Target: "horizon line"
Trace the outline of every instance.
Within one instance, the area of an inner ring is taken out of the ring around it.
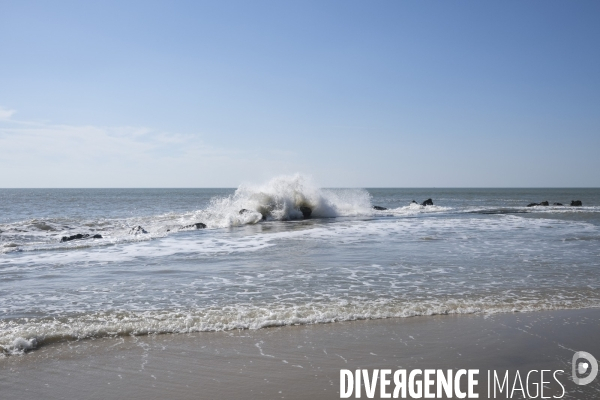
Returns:
[[[424,186],[420,187],[416,186],[374,186],[370,187],[366,186],[346,187],[338,186],[336,187],[319,187],[319,189],[600,189],[600,187],[586,186]],[[147,190],[151,189],[174,190],[205,189],[238,189],[239,187],[226,187],[221,187],[2,187],[0,190]]]

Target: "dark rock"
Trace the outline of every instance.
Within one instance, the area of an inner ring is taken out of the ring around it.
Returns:
[[[433,205],[433,202],[431,198],[430,198],[426,200],[420,205],[424,206]]]
[[[312,209],[308,207],[304,206],[302,206],[299,208],[302,213],[304,218],[306,219],[310,218],[312,213]]]
[[[271,212],[275,209],[275,204],[271,202],[268,202],[267,204],[259,206],[255,211],[260,213],[262,217],[261,220],[265,221],[271,216]]]
[[[146,234],[148,233],[143,227],[139,226],[132,228],[129,232],[130,235],[142,234]]]
[[[527,207],[542,206],[549,206],[549,202],[547,201],[543,201],[540,203],[531,203],[527,205]]]
[[[206,228],[206,225],[203,223],[194,223],[196,224],[186,225],[188,226],[183,226],[183,228],[189,228],[202,229]]]
[[[414,200],[412,200],[410,204],[419,204]]]
[[[94,239],[102,239],[102,236],[100,234],[96,234],[91,237]]]
[[[251,211],[247,209],[243,209],[239,211],[240,216],[241,215],[244,214],[248,212],[249,212]]]
[[[558,202],[553,203],[554,206],[563,206],[563,204]]]
[[[75,234],[77,235],[67,236],[63,236],[60,242],[65,242],[74,240],[78,240],[87,238],[91,235],[87,234]]]
[[[383,210],[387,210],[387,208],[379,206],[375,206],[377,205],[373,206],[373,209],[381,211]]]
[[[571,205],[572,206],[582,206],[582,202],[579,200],[572,200]]]

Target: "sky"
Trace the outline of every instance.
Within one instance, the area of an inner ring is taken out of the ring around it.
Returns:
[[[242,183],[260,183],[278,175],[300,173],[311,177],[322,187],[600,187],[600,1],[209,1],[0,1],[0,187],[236,187]]]

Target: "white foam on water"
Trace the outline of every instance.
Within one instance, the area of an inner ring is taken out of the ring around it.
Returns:
[[[330,224],[319,224],[296,230],[285,230],[277,232],[265,232],[237,237],[231,236],[223,232],[198,231],[184,236],[166,236],[152,242],[141,240],[108,247],[104,246],[92,248],[84,241],[76,241],[71,245],[71,249],[81,249],[86,251],[68,252],[36,252],[24,253],[18,257],[0,258],[0,266],[32,264],[48,265],[55,263],[61,264],[77,262],[105,262],[128,261],[143,257],[156,258],[188,253],[201,254],[224,254],[254,252],[277,245],[286,239],[305,240],[323,240],[342,241],[346,243],[359,242],[374,237],[412,240],[416,238],[427,239],[445,239],[451,237],[457,232],[461,232],[469,238],[481,231],[514,232],[513,236],[524,230],[532,236],[541,229],[545,238],[555,235],[559,240],[582,237],[593,237],[599,232],[592,223],[547,219],[533,219],[510,214],[500,215],[493,219],[452,217],[440,218],[395,218],[364,221],[360,220],[342,221]],[[446,211],[441,206],[438,210],[427,211],[432,213]],[[548,228],[559,228],[552,231]]]
[[[39,346],[51,343],[105,337],[133,336],[153,334],[224,331],[238,329],[258,329],[281,326],[315,324],[357,320],[457,314],[524,312],[547,310],[600,307],[600,300],[597,296],[576,302],[557,299],[549,301],[534,300],[494,301],[489,299],[404,302],[389,300],[376,300],[357,302],[339,301],[327,303],[310,303],[302,305],[276,304],[255,306],[244,304],[219,308],[209,308],[184,311],[148,311],[144,312],[96,313],[65,318],[0,321],[0,351],[7,355],[22,354]]]
[[[362,189],[332,190],[320,189],[306,177],[298,175],[277,177],[262,185],[243,184],[230,196],[213,198],[207,208],[183,213],[170,213],[158,215],[120,219],[105,219],[81,220],[61,218],[35,219],[4,224],[0,224],[0,254],[21,251],[65,250],[112,245],[122,243],[146,241],[167,236],[177,232],[195,230],[194,224],[203,222],[209,230],[255,224],[263,220],[274,221],[283,221],[304,219],[300,207],[311,208],[311,218],[327,218],[345,216],[370,216],[375,214],[371,204],[371,197],[367,191]],[[101,235],[102,239],[89,239],[60,242],[62,237],[75,234]],[[142,227],[147,233],[135,229],[138,225]]]
[[[478,213],[476,212],[485,213],[524,213],[547,214],[575,214],[600,213],[600,207],[598,206],[551,206],[534,206],[530,207],[524,206],[511,206],[499,207],[489,206],[485,207],[475,206],[468,206],[457,212]]]
[[[600,213],[600,207],[594,206],[573,207],[569,206],[504,207],[466,207],[454,208],[440,205],[426,206],[414,204],[383,210],[374,210],[371,196],[365,189],[321,189],[307,177],[298,174],[290,176],[280,176],[260,185],[242,184],[232,195],[213,198],[205,208],[181,213],[169,213],[147,216],[116,219],[106,218],[89,219],[59,218],[32,219],[4,224],[0,224],[0,254],[28,251],[67,250],[146,241],[172,235],[182,231],[196,230],[193,224],[204,223],[208,230],[256,224],[262,221],[286,221],[303,219],[301,207],[311,208],[313,218],[356,217],[411,217],[421,215],[468,213],[532,213],[555,214]],[[60,242],[62,237],[75,234],[102,235],[102,239],[89,239]],[[148,233],[134,230],[138,225]]]
[[[599,227],[588,222],[510,214],[514,210],[530,213],[598,212],[598,208],[553,207],[511,208],[492,216],[468,215],[464,212],[500,210],[496,208],[455,208],[414,204],[380,211],[373,210],[371,197],[365,190],[323,190],[299,175],[275,178],[263,185],[242,185],[230,196],[215,198],[201,210],[133,218],[88,220],[35,219],[0,226],[0,270],[0,275],[9,290],[0,305],[0,314],[12,317],[0,320],[0,354],[20,354],[48,343],[97,337],[245,329],[354,320],[441,314],[489,313],[595,307],[600,306],[596,280],[587,275],[599,252],[593,242],[600,237]],[[261,266],[288,255],[309,254],[301,263],[284,270]],[[61,236],[76,233],[101,233],[104,239],[57,243]],[[337,254],[351,254],[373,260],[358,266]],[[314,221],[301,221],[300,207],[310,207]],[[80,286],[71,288],[56,282],[70,276]],[[311,264],[309,250],[326,256]],[[186,226],[199,222],[207,224],[205,231]],[[138,224],[148,232],[129,234]],[[221,260],[210,265],[208,274],[201,270],[213,260]],[[333,221],[318,218],[343,217]],[[255,227],[264,217],[268,222]],[[30,287],[18,287],[19,280]],[[226,229],[246,225],[243,229]]]
[[[313,218],[326,218],[343,216],[372,215],[371,197],[367,191],[362,189],[353,189],[333,191],[320,189],[306,177],[298,174],[293,176],[279,176],[262,185],[241,185],[232,196],[226,198],[214,199],[210,206],[198,214],[206,217],[207,224],[212,227],[223,227],[239,225],[248,223],[248,219],[238,212],[243,209],[251,211],[250,223],[259,222],[263,216],[268,220],[276,220],[281,221],[299,219],[304,219],[299,207],[307,207],[311,209]]]

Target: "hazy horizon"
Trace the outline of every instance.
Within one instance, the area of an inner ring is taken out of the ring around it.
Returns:
[[[221,190],[229,189],[234,190],[238,189],[242,185],[266,183],[264,182],[243,182],[235,187],[226,186],[220,187],[6,187],[0,188],[0,190],[86,190],[154,190],[181,190],[204,189],[208,190],[212,189]],[[564,187],[560,186],[552,187],[499,187],[486,187],[482,186],[478,187],[463,187],[425,186],[421,187],[417,186],[412,187],[372,186],[356,186],[352,187],[348,186],[320,186],[321,189],[408,189],[450,189],[479,190],[488,189],[492,190],[529,189],[599,189],[600,187]]]

